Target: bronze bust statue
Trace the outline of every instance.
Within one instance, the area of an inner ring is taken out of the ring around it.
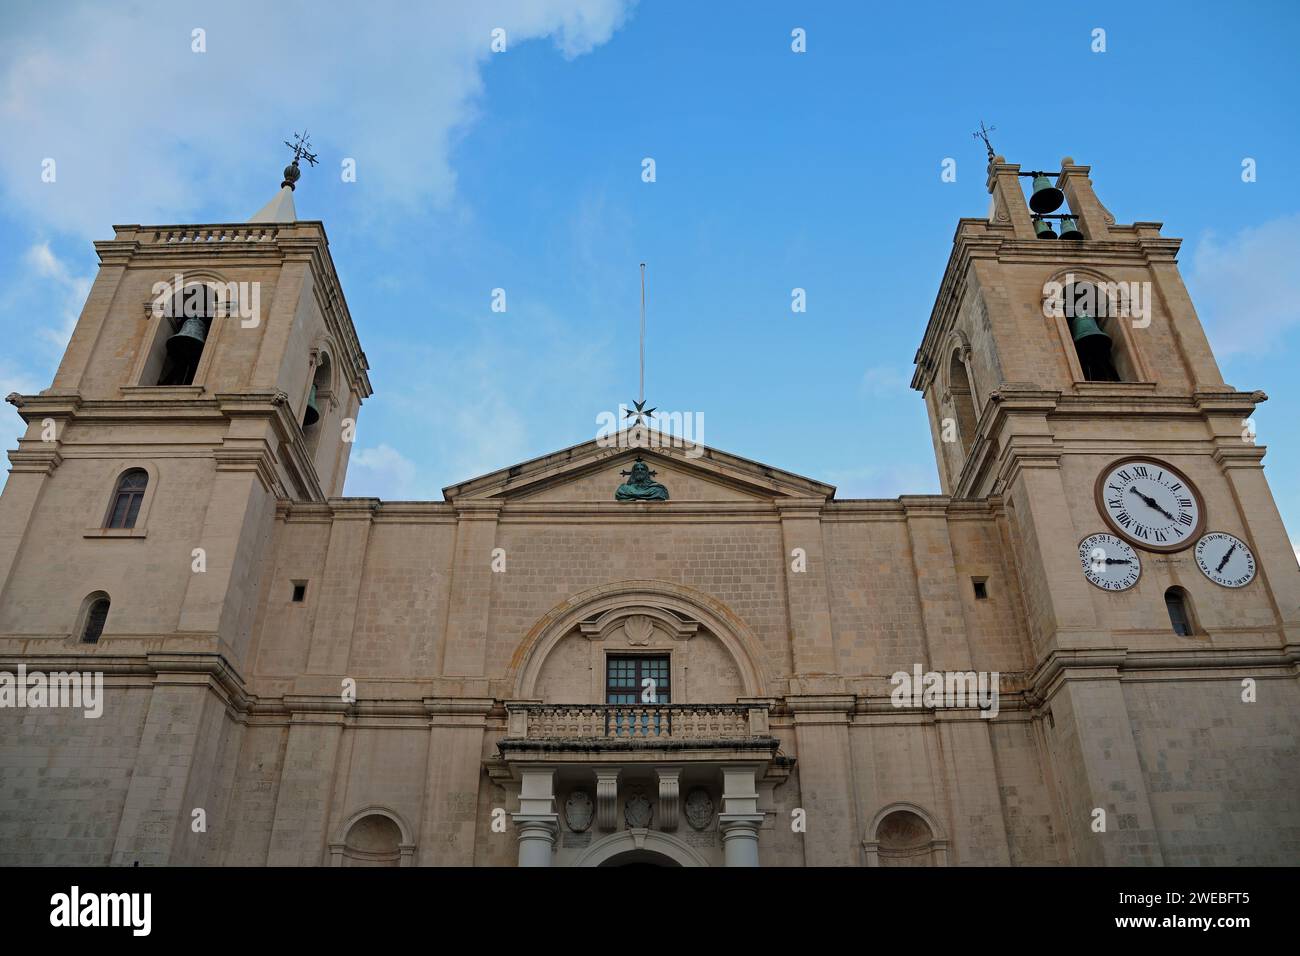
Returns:
[[[658,473],[653,471],[638,457],[635,461],[630,472],[624,471],[619,473],[630,478],[628,482],[620,485],[615,492],[615,499],[621,501],[644,500],[654,500],[665,501],[669,499],[668,488],[652,479]]]

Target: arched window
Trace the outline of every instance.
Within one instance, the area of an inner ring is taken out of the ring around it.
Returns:
[[[1165,593],[1165,603],[1174,632],[1180,636],[1190,636],[1195,633],[1195,624],[1191,609],[1190,599],[1186,591],[1179,587],[1170,587]]]
[[[148,482],[148,473],[142,469],[132,469],[123,473],[119,478],[107,516],[105,527],[112,529],[129,529],[134,528]]]
[[[949,381],[949,391],[955,414],[958,434],[963,453],[969,454],[973,442],[977,421],[971,385],[965,364],[959,350],[955,350],[950,358]]]
[[[83,612],[81,616],[80,639],[82,643],[97,643],[103,631],[110,608],[110,598],[105,592],[93,592],[83,603]]]

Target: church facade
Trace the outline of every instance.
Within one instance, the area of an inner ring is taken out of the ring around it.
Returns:
[[[9,398],[27,424],[0,500],[0,863],[115,865],[855,866],[1300,864],[1300,574],[1248,423],[1265,394],[1226,386],[1175,264],[1179,245],[1152,222],[1117,223],[1072,159],[1045,177],[991,157],[988,216],[961,220],[912,378],[928,409],[944,494],[843,500],[827,484],[700,444],[655,442],[641,429],[593,440],[444,489],[443,502],[341,497],[356,418],[371,390],[365,356],[320,223],[296,218],[291,182],[247,224],[118,226],[97,246],[100,269],[50,389]]]

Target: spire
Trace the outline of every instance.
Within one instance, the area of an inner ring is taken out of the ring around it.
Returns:
[[[293,185],[285,184],[272,199],[248,220],[251,223],[282,222],[293,222],[297,220],[297,216],[293,198]]]
[[[306,159],[310,165],[316,165],[317,155],[309,151],[310,143],[306,131],[302,134],[294,134],[294,142],[285,141],[285,145],[294,150],[294,159],[284,170],[280,191],[248,221],[253,223],[264,222],[293,222],[298,220],[293,199],[295,185],[301,175],[299,160]]]

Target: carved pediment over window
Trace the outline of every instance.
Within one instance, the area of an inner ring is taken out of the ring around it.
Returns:
[[[698,632],[701,622],[668,608],[637,604],[611,609],[580,622],[579,629],[583,635],[594,641],[614,641],[634,646],[646,646],[651,644],[657,631],[673,641],[687,641]]]

